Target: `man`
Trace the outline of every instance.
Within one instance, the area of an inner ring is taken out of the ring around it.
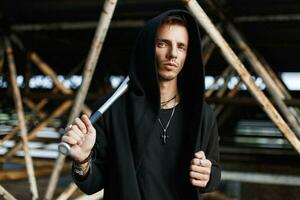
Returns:
[[[71,154],[74,161],[73,168],[74,181],[82,191],[88,194],[94,193],[104,188],[104,199],[153,200],[201,199],[202,193],[215,189],[220,181],[220,175],[217,124],[212,111],[204,101],[204,71],[201,56],[201,43],[198,26],[194,19],[188,12],[181,10],[171,10],[162,14],[148,22],[138,36],[132,56],[129,73],[130,83],[128,92],[118,99],[97,123],[92,127],[86,115],[75,119],[73,125],[66,128],[66,133],[61,140],[72,145]]]

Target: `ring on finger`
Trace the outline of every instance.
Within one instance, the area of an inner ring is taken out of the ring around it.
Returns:
[[[203,166],[203,161],[202,158],[199,162],[199,166]]]
[[[73,125],[71,124],[69,125],[64,129],[67,130],[71,129]]]

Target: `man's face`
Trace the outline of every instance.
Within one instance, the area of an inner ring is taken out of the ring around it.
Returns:
[[[175,24],[177,25],[162,24],[159,28],[157,32],[156,45],[156,58],[158,70],[159,77],[161,81],[169,81],[177,78],[178,75],[182,69],[184,65],[187,54],[188,42],[188,32],[185,26]]]

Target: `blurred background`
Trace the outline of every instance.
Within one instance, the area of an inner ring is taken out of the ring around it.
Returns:
[[[31,199],[35,178],[39,199],[87,199],[82,193],[71,185],[71,160],[67,159],[58,175],[57,183],[52,191],[49,184],[58,155],[57,147],[64,128],[67,124],[76,95],[83,81],[83,72],[103,6],[104,1],[88,0],[1,0],[0,5],[0,199]],[[300,199],[300,160],[296,145],[291,145],[278,125],[271,120],[268,113],[262,107],[244,83],[240,76],[224,58],[220,50],[200,26],[203,44],[203,59],[205,64],[206,100],[213,108],[218,118],[220,141],[220,150],[222,170],[222,181],[217,192],[206,194],[205,199],[278,200],[293,200]],[[258,87],[266,95],[289,126],[299,144],[300,130],[300,67],[299,63],[300,41],[300,0],[198,0],[198,2],[247,69]],[[132,49],[136,36],[147,20],[166,10],[175,8],[186,9],[183,1],[167,0],[118,0],[91,82],[82,112],[89,113],[99,98],[115,89],[126,76]],[[25,167],[31,164],[24,157],[23,143],[29,148],[34,170],[33,177]],[[28,143],[22,136],[22,123],[17,116],[24,115]],[[16,87],[19,91],[21,99],[17,104]],[[101,199],[101,194],[97,194],[93,199]],[[16,72],[12,72],[13,64]],[[15,105],[22,105],[23,109]]]

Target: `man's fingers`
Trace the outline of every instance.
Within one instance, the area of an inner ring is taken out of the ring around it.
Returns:
[[[64,132],[66,132],[71,129],[73,125],[72,124],[68,124],[70,125],[66,126],[64,130],[66,131]]]
[[[77,144],[80,145],[83,143],[83,140],[81,136],[80,137],[80,133],[75,132],[77,131],[71,130],[67,132],[66,135],[77,141]]]
[[[81,139],[83,142],[85,139],[85,138],[84,134],[81,129],[78,129],[80,128],[76,125],[73,125],[70,131],[72,131],[76,133]]]
[[[191,171],[197,172],[203,174],[210,175],[210,168],[203,167],[196,165],[191,165],[190,168]]]
[[[67,143],[71,145],[73,145],[77,144],[77,141],[73,138],[69,136],[64,135],[62,138],[62,141]]]
[[[211,167],[212,165],[211,161],[207,159],[203,160],[202,159],[201,166],[206,167]]]
[[[85,113],[81,118],[86,127],[88,132],[90,133],[94,132],[94,128],[89,119],[87,115]]]
[[[210,178],[211,169],[211,165],[212,165],[210,160],[206,159],[205,153],[203,151],[199,151],[195,153],[194,157],[196,158],[192,159],[190,169],[191,170],[189,174],[190,176],[190,181],[192,184],[193,185],[199,187],[206,187],[207,184]]]
[[[87,129],[85,124],[81,119],[77,117],[76,119],[75,117],[74,124],[76,124],[81,131],[82,133],[86,134],[87,133]]]
[[[202,174],[197,172],[191,171],[190,171],[189,175],[190,173],[190,178],[191,178],[199,180],[205,180],[203,181],[208,180],[209,180],[209,176],[206,174]]]
[[[195,159],[192,159],[191,164],[196,165],[200,165],[202,162],[202,160],[197,158],[193,158]]]
[[[199,151],[195,153],[195,157],[199,159],[206,159],[205,153],[203,151]]]
[[[208,182],[209,181],[203,181],[191,178],[190,181],[193,186],[199,187],[203,188],[206,187],[206,186]]]

